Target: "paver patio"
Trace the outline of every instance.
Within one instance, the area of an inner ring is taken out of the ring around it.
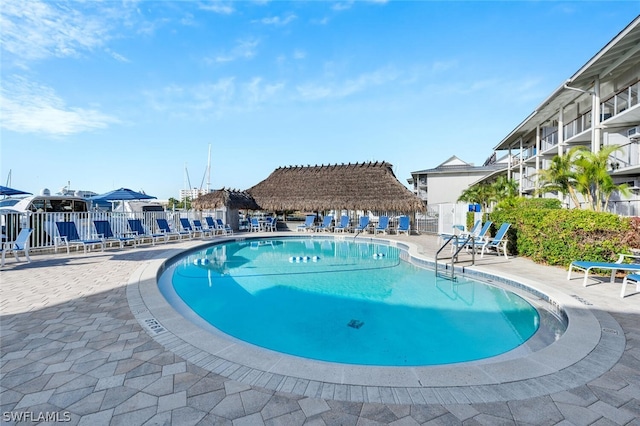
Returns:
[[[508,395],[486,397],[490,402],[469,402],[483,400],[482,387],[471,391],[467,388],[440,390],[432,394],[418,389],[405,392],[393,387],[358,387],[261,375],[228,362],[202,368],[195,352],[183,345],[169,350],[142,326],[130,306],[131,281],[142,265],[203,241],[190,241],[132,249],[113,249],[87,254],[34,255],[32,264],[16,263],[11,259],[0,273],[0,351],[0,401],[3,424],[51,424],[56,421],[84,425],[149,425],[160,424],[193,425],[200,424],[267,425],[486,424],[597,424],[640,425],[640,294],[619,298],[619,284],[602,283],[584,288],[580,278],[568,281],[564,269],[536,265],[526,259],[515,258],[508,261],[496,256],[488,256],[478,264],[483,268],[550,284],[578,299],[602,321],[612,317],[611,327],[603,327],[602,340],[619,327],[627,342],[621,355],[604,349],[598,355],[611,361],[611,368],[584,384],[574,387],[548,379],[548,389],[536,389],[536,398],[518,397],[532,392],[514,385]],[[437,238],[430,236],[392,236],[391,239],[416,243],[426,257],[433,257]]]

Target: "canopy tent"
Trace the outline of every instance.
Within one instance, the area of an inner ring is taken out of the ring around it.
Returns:
[[[138,192],[125,188],[120,188],[106,193],[94,196],[89,198],[89,200],[94,201],[121,201],[140,200],[155,199],[156,197],[148,195],[142,192]]]
[[[392,170],[392,165],[387,162],[370,162],[364,163],[333,165],[297,166],[281,167],[272,172],[269,177],[246,191],[263,210],[279,211],[290,210],[317,211],[337,209],[382,211],[410,213],[425,210],[424,202],[398,181]]]
[[[4,186],[0,186],[0,195],[4,196],[8,196],[26,194],[31,194],[31,193],[19,190]]]

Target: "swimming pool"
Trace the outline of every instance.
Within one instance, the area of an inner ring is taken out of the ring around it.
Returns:
[[[525,299],[505,289],[462,278],[456,282],[434,277],[433,273],[401,260],[407,254],[398,248],[379,242],[309,238],[278,238],[226,242],[188,253],[171,263],[160,277],[161,288],[170,282],[172,290],[199,316],[226,334],[258,346],[283,353],[317,360],[361,365],[398,366],[438,365],[483,359],[504,353],[518,347],[535,333],[540,323],[539,313]]]

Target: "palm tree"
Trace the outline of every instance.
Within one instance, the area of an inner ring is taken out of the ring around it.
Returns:
[[[587,199],[590,208],[596,211],[602,211],[613,192],[618,191],[624,195],[628,195],[627,184],[615,185],[608,169],[611,155],[622,148],[617,145],[607,145],[602,147],[599,151],[595,153],[585,149],[580,151],[574,162],[577,176],[577,183],[576,187],[581,194]]]
[[[516,197],[519,195],[518,184],[515,180],[509,179],[505,176],[501,176],[491,185],[493,192],[495,202],[499,202],[508,199]]]
[[[573,169],[575,158],[584,147],[574,147],[563,156],[556,155],[552,158],[550,168],[539,171],[539,176],[541,183],[541,187],[536,191],[539,193],[545,193],[557,191],[568,195],[577,209],[581,206],[575,188],[577,176]]]
[[[483,210],[487,211],[490,203],[494,198],[494,193],[493,189],[490,184],[485,183],[481,183],[472,186],[462,192],[462,193],[458,199],[458,201],[481,204],[483,206]]]

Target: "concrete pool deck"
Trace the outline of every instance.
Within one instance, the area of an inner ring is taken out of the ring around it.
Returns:
[[[592,325],[575,333],[577,338],[558,348],[558,356],[536,361],[533,356],[469,369],[448,367],[448,371],[397,369],[343,368],[340,376],[295,377],[305,374],[319,374],[318,366],[296,365],[288,358],[261,369],[245,365],[247,352],[227,347],[204,351],[200,346],[209,344],[192,324],[184,324],[163,300],[155,299],[149,280],[166,257],[203,243],[203,239],[138,248],[66,255],[34,255],[32,264],[16,263],[10,258],[0,274],[1,337],[0,396],[2,422],[8,424],[56,418],[74,424],[233,424],[238,425],[287,424],[509,424],[640,424],[640,294],[619,298],[619,285],[606,282],[582,288],[581,274],[567,282],[565,269],[541,266],[522,258],[505,259],[491,254],[476,261],[476,270],[538,284]],[[390,236],[389,240],[411,243],[425,258],[432,258],[438,246],[434,236]],[[258,362],[265,362],[264,353],[251,355]]]

